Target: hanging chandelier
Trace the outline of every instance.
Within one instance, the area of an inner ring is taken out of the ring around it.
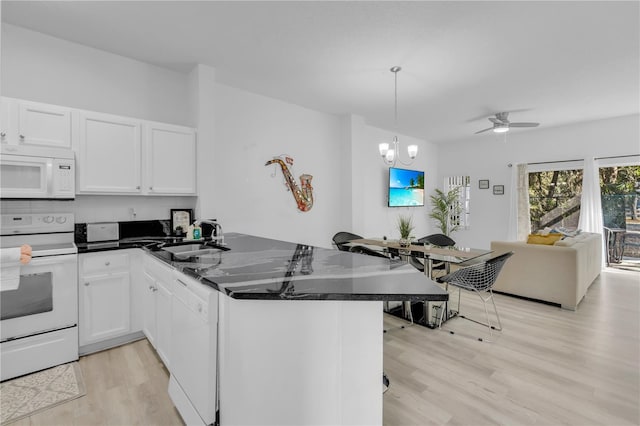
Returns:
[[[410,165],[417,156],[418,149],[418,145],[409,145],[407,148],[407,152],[410,158],[408,163],[403,162],[400,158],[399,151],[399,145],[400,143],[397,136],[394,136],[392,142],[391,141],[392,146],[388,143],[379,143],[379,152],[385,164],[394,167],[397,161],[404,165]],[[395,88],[394,97],[394,113],[395,131],[398,131],[398,106],[397,95],[397,74],[402,68],[398,66],[394,66],[389,70],[394,73]]]

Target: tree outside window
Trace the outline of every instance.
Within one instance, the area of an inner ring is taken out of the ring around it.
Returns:
[[[580,200],[582,189],[582,180],[583,172],[581,168],[574,170],[558,170],[529,173],[529,189],[531,224],[532,232],[549,227],[563,227],[569,229],[576,229],[579,221],[580,205]]]
[[[529,173],[529,186],[531,227],[533,232],[549,227],[563,227],[569,230],[576,230],[579,220],[583,171],[579,169],[536,172]],[[640,166],[615,166],[599,168],[603,215],[603,226],[611,228],[618,228],[627,229],[629,224],[640,227]],[[637,245],[630,240],[627,245],[631,247],[640,246],[640,240]],[[638,253],[633,252],[632,257],[639,257],[640,249],[635,249]]]

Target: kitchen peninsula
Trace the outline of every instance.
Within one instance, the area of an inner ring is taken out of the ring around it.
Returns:
[[[383,301],[445,301],[449,294],[409,265],[378,258],[235,233],[226,233],[224,250],[206,250],[189,257],[160,248],[147,247],[149,254],[174,268],[178,272],[216,290],[218,306],[209,306],[209,310],[217,309],[217,345],[218,366],[219,424],[301,425],[306,424],[382,424],[383,318]],[[213,323],[210,332],[216,333]]]

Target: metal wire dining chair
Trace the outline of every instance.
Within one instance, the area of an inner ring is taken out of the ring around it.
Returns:
[[[493,295],[492,288],[501,270],[505,263],[514,253],[508,252],[494,257],[481,263],[460,269],[441,277],[436,280],[439,282],[444,283],[458,288],[458,299],[457,316],[488,327],[491,339],[493,336],[493,330],[502,331],[502,326]],[[460,294],[461,290],[465,290],[475,292],[482,300],[487,320],[487,323],[482,322],[460,315]],[[486,304],[490,299],[492,303],[497,321],[497,327],[492,325]],[[445,309],[442,309],[440,314],[439,327],[441,328]],[[483,341],[482,337],[477,340]],[[488,293],[487,297],[482,296]]]

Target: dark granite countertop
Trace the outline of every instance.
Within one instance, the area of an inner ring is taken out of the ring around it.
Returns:
[[[172,237],[140,236],[142,237],[136,237],[126,238],[115,241],[93,242],[89,243],[85,242],[75,242],[79,254],[115,250],[120,250],[134,248],[142,248],[148,246],[154,246],[162,242],[166,242],[170,243],[183,241],[183,238]]]
[[[236,299],[293,300],[372,300],[395,301],[444,301],[448,299],[448,293],[407,263],[391,261],[381,258],[235,233],[226,233],[224,250],[213,250],[209,253],[187,257],[181,257],[151,245],[144,245],[148,252],[182,272]]]

